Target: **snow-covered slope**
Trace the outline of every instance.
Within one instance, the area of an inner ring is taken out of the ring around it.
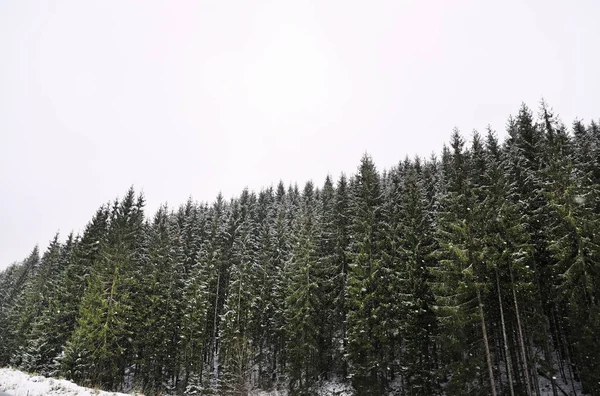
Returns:
[[[67,395],[88,396],[96,395],[97,396],[129,396],[122,393],[106,392],[79,386],[69,381],[43,377],[44,376],[34,376],[9,368],[0,368],[0,391],[6,392],[13,396],[51,396],[58,395],[63,396]]]

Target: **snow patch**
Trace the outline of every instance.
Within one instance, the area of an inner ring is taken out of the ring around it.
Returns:
[[[69,381],[60,379],[48,378],[36,375],[30,375],[20,371],[8,368],[0,368],[0,391],[6,392],[13,396],[63,396],[67,395],[88,396],[130,396],[124,393],[108,392],[87,388],[79,386]],[[142,396],[136,393],[135,395]]]
[[[353,396],[354,394],[351,386],[347,384],[341,382],[335,381],[328,381],[319,386],[315,394],[319,396]],[[252,396],[288,396],[288,392],[284,390],[276,390],[268,391],[256,390],[252,390],[249,395]]]
[[[322,386],[320,387],[318,395],[323,396],[349,396],[353,395],[353,391],[351,387],[347,384],[339,382],[327,382]]]

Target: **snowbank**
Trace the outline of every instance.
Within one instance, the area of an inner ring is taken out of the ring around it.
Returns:
[[[34,376],[9,368],[0,368],[0,391],[6,392],[13,396],[51,396],[58,395],[63,396],[67,395],[88,396],[130,396],[122,393],[106,392],[79,386],[69,381],[43,377],[44,376]]]

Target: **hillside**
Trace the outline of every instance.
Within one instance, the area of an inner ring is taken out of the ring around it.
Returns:
[[[543,102],[536,114],[524,105],[507,123],[507,138],[501,142],[492,130],[463,137],[456,129],[439,157],[404,159],[391,169],[379,170],[366,154],[353,175],[308,182],[303,186],[278,184],[258,191],[245,190],[231,200],[219,195],[212,204],[189,201],[177,208],[161,207],[155,214],[144,213],[144,197],[132,188],[121,198],[98,208],[81,235],[56,236],[42,253],[36,246],[28,257],[0,272],[0,364],[47,376],[61,376],[81,385],[117,391],[141,390],[145,395],[235,395],[278,390],[278,394],[309,395],[332,384],[357,395],[551,395],[553,376],[557,394],[600,395],[600,247],[600,125],[595,122],[564,125]]]

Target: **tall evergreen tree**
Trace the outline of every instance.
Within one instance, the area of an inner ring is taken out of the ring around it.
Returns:
[[[57,342],[64,347],[75,328],[81,300],[85,292],[92,269],[101,256],[101,246],[105,245],[109,224],[110,208],[106,206],[101,206],[86,227],[78,243],[74,248],[66,266],[57,282],[56,304],[60,307],[56,310],[54,318],[49,324],[48,332],[56,334],[58,338]],[[60,363],[54,365],[54,370],[60,369]],[[62,355],[61,350],[58,361]]]
[[[111,389],[120,387],[125,380],[126,369],[131,364],[133,325],[138,321],[133,320],[135,313],[130,294],[136,287],[134,276],[136,272],[136,253],[134,249],[139,244],[143,227],[143,209],[140,198],[136,201],[134,190],[130,189],[121,202],[115,202],[111,215],[111,222],[105,245],[101,247],[101,255],[90,276],[87,288],[81,302],[76,328],[65,347],[65,355],[61,362],[63,372],[75,380],[90,384],[101,385]]]
[[[304,188],[302,196],[297,228],[291,259],[288,268],[288,276],[289,280],[286,301],[286,323],[288,368],[290,375],[290,387],[293,392],[304,395],[309,386],[313,384],[317,378],[318,374],[319,341],[318,337],[321,290],[319,277],[322,273],[317,266],[318,252],[318,223],[317,204],[313,182],[308,182]]]
[[[10,362],[19,364],[21,356],[25,333],[28,330],[29,322],[32,319],[31,306],[28,301],[35,297],[32,293],[34,280],[38,279],[38,284],[41,279],[37,276],[40,265],[40,259],[38,246],[36,245],[30,254],[20,265],[16,265],[12,267],[12,276],[7,277],[8,286],[3,296],[1,312],[4,325],[0,331],[0,339],[2,343],[0,347],[0,363],[6,364]]]
[[[386,384],[387,365],[379,360],[380,356],[386,353],[387,335],[379,326],[378,314],[385,313],[384,308],[380,304],[382,296],[387,292],[381,286],[383,278],[382,268],[383,232],[383,197],[380,185],[380,177],[370,157],[364,155],[358,172],[351,186],[351,200],[349,204],[351,212],[351,227],[350,260],[347,285],[348,303],[347,321],[348,325],[348,356],[352,381],[356,391],[366,395],[381,393]]]
[[[45,270],[39,272],[44,278],[38,293],[39,314],[36,316],[26,337],[25,350],[23,354],[22,367],[29,371],[35,371],[45,374],[53,374],[54,366],[54,360],[60,353],[64,340],[60,331],[56,331],[55,322],[62,308],[58,297],[61,290],[59,281],[62,274],[72,257],[77,241],[71,233],[68,237],[64,245],[58,244],[58,233],[41,260]]]
[[[35,323],[49,307],[49,300],[53,285],[53,281],[60,272],[60,244],[57,233],[51,242],[47,250],[42,257],[36,273],[29,283],[24,291],[23,298],[23,305],[20,310],[20,315],[16,323],[16,330],[13,334],[16,348],[11,363],[26,370],[30,370],[35,369],[39,359],[40,335],[38,329],[34,329]]]
[[[479,135],[475,133],[470,155],[464,151],[464,141],[456,129],[451,136],[451,151],[443,169],[446,183],[438,231],[440,265],[438,273],[440,285],[437,296],[444,336],[442,340],[446,356],[449,360],[448,368],[453,372],[447,389],[450,394],[460,394],[474,392],[496,394],[496,383],[492,365],[489,323],[483,305],[489,273],[486,263],[483,259],[483,221],[481,181],[483,162],[483,149]]]
[[[250,364],[254,346],[251,342],[249,331],[249,322],[253,312],[253,305],[255,297],[251,293],[251,287],[255,279],[255,271],[258,264],[258,256],[257,225],[255,220],[256,196],[245,189],[239,200],[233,204],[239,212],[239,218],[236,228],[237,234],[233,240],[232,255],[229,289],[221,322],[222,326],[221,334],[223,367],[223,391],[232,394],[244,394],[248,388],[251,368]]]
[[[338,347],[333,350],[333,359],[340,368],[340,374],[344,379],[348,374],[347,360],[346,358],[348,350],[348,328],[347,324],[348,304],[347,291],[349,263],[350,226],[348,185],[346,176],[342,174],[338,181],[336,186],[332,211],[334,224],[333,245],[334,250],[332,259],[334,268],[334,275],[331,280],[332,288],[332,303],[336,308],[332,316],[334,340],[331,341]]]
[[[430,275],[430,268],[433,264],[431,255],[435,247],[432,207],[433,202],[428,200],[424,183],[434,181],[425,179],[433,177],[433,164],[427,164],[427,170],[423,169],[418,159],[413,163],[406,161],[403,167],[403,180],[398,205],[399,211],[398,216],[400,220],[396,232],[400,237],[398,241],[398,248],[404,271],[401,294],[405,309],[404,338],[403,343],[405,350],[402,359],[405,369],[403,374],[409,395],[432,395],[438,392],[436,374],[436,350],[435,341],[437,322],[433,311],[434,297],[429,287]]]

